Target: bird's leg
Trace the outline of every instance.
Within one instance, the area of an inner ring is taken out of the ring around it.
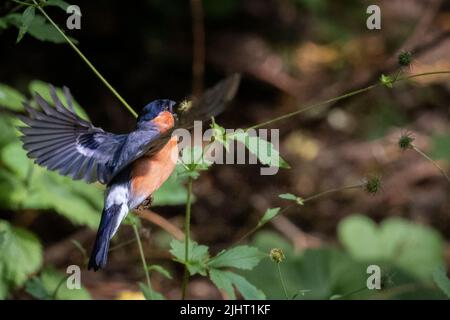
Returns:
[[[136,210],[140,211],[144,210],[149,209],[153,201],[153,195],[149,195],[136,209]]]

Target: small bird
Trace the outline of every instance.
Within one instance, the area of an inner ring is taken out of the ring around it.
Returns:
[[[178,127],[191,129],[195,120],[206,121],[222,112],[228,102],[232,100],[239,85],[240,77],[237,73],[223,80],[207,91],[187,109],[180,107],[176,108],[176,102],[167,99],[155,100],[145,106],[138,117],[135,130],[127,134],[115,134],[107,132],[76,115],[69,89],[64,86],[64,93],[67,103],[66,107],[58,97],[54,87],[49,86],[54,108],[36,92],[34,99],[40,108],[33,108],[29,103],[23,103],[28,115],[19,117],[26,126],[18,127],[22,133],[21,140],[29,158],[34,159],[35,163],[76,180],[82,179],[88,183],[99,182],[106,185],[104,205],[100,223],[88,266],[96,271],[106,266],[110,241],[129,211],[137,208],[143,203],[151,201],[151,196],[166,180],[174,170],[178,157],[177,137],[171,133]]]

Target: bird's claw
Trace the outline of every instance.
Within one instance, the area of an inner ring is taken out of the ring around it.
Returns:
[[[153,196],[151,195],[143,201],[136,209],[136,210],[141,211],[149,209],[153,201]]]

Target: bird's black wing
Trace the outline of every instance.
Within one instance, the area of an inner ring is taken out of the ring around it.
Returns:
[[[191,106],[184,110],[185,106],[180,105],[176,111],[179,118],[177,126],[180,127],[190,129],[194,126],[194,121],[207,121],[221,113],[229,102],[234,98],[238,89],[240,81],[240,74],[234,74],[221,81],[211,88],[205,91],[203,95],[198,99],[193,101]]]
[[[19,128],[23,135],[21,139],[28,156],[38,164],[48,169],[57,171],[63,175],[69,176],[76,180],[82,179],[89,183],[97,181],[106,185],[121,170],[127,165],[147,152],[152,142],[159,134],[157,129],[139,133],[118,135],[103,131],[101,128],[94,127],[91,123],[80,118],[73,111],[72,101],[69,90],[65,88],[66,99],[70,109],[66,108],[56,94],[55,89],[51,86],[50,91],[55,107],[51,107],[40,95],[36,94],[35,99],[40,109],[36,109],[25,103],[25,108],[28,114],[20,119],[28,126]]]
[[[175,112],[177,114],[178,120],[175,127],[158,136],[149,145],[147,155],[151,156],[157,153],[170,139],[174,130],[178,128],[193,129],[195,121],[209,121],[213,117],[221,113],[229,102],[234,98],[238,89],[241,77],[240,74],[234,74],[221,81],[211,88],[207,89],[201,97],[193,102],[186,109],[186,105],[179,104]]]

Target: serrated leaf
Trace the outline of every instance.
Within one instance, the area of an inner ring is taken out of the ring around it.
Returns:
[[[194,241],[189,241],[189,254],[187,264],[185,258],[185,243],[177,240],[173,239],[170,244],[171,248],[170,250],[171,254],[175,257],[175,260],[181,263],[186,264],[189,271],[191,275],[198,273],[202,275],[206,275],[207,267],[207,261],[209,257],[208,247],[203,245],[198,245],[198,243]]]
[[[262,300],[266,299],[265,294],[248,281],[242,276],[232,272],[228,272],[228,276],[233,284],[235,285],[236,289],[240,292],[244,299],[249,300]]]
[[[449,299],[450,297],[450,280],[447,276],[446,269],[444,266],[439,266],[433,273],[433,279],[436,285],[446,294]]]
[[[163,267],[159,265],[152,265],[147,269],[150,271],[155,271],[159,273],[165,277],[169,279],[172,279],[170,272]]]
[[[5,107],[13,111],[22,111],[24,110],[22,102],[26,101],[26,99],[22,94],[13,88],[4,84],[0,84],[0,105],[1,107]]]
[[[161,294],[153,290],[153,288],[149,287],[146,285],[142,283],[139,283],[139,287],[143,294],[146,300],[165,300],[164,296]]]
[[[210,279],[219,290],[224,290],[230,300],[235,300],[236,298],[234,290],[233,285],[226,273],[226,271],[222,271],[217,269],[212,269],[209,271],[209,275]]]
[[[233,287],[234,285],[239,292],[240,292],[244,299],[249,300],[261,300],[265,299],[264,293],[249,282],[243,277],[235,273],[228,271],[223,271],[216,269],[211,269],[209,274],[211,281],[215,284],[217,288],[224,290],[231,300],[236,298]]]
[[[11,291],[24,283],[29,275],[37,271],[41,267],[43,259],[42,247],[38,239],[31,233],[23,229],[11,226],[7,221],[0,220],[0,232],[4,234],[4,241],[0,255],[0,299],[6,298]]]
[[[279,154],[278,150],[276,150],[272,143],[257,136],[249,135],[247,132],[241,131],[235,133],[229,137],[244,144],[249,151],[256,156],[263,165],[267,165],[272,167],[287,168],[291,168],[288,164]]]
[[[259,221],[257,225],[258,228],[261,227],[278,215],[280,208],[278,207],[274,208],[271,208],[267,209],[263,216]]]
[[[211,268],[233,267],[239,269],[250,270],[254,268],[266,255],[254,247],[244,245],[242,246],[238,246],[221,252],[216,256],[209,260],[208,265]]]
[[[21,16],[21,24],[19,30],[18,36],[16,42],[17,43],[19,43],[30,27],[35,17],[35,7],[33,6],[28,6],[24,11]]]
[[[47,22],[45,18],[40,15],[36,15],[33,20],[27,31],[29,35],[41,41],[46,41],[56,43],[65,43],[66,41],[62,35],[56,30],[54,26]],[[7,23],[15,26],[20,29],[21,25],[21,14],[13,13],[8,15],[4,18]],[[76,44],[79,42],[75,39],[69,37],[70,40]]]

